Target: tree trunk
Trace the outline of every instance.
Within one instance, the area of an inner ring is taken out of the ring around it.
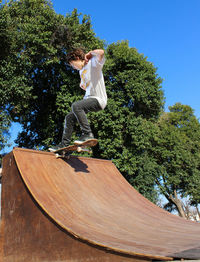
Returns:
[[[182,217],[186,219],[187,219],[187,218],[184,211],[182,203],[182,201],[178,198],[176,190],[174,190],[174,198],[171,194],[169,197],[169,199],[173,202],[176,207],[180,217]]]

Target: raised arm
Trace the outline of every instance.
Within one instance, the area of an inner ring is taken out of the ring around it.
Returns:
[[[104,50],[102,49],[96,49],[94,50],[93,50],[89,52],[85,55],[85,62],[88,63],[88,62],[92,57],[93,56],[97,56],[97,58],[99,61],[100,62],[101,62],[104,56]]]

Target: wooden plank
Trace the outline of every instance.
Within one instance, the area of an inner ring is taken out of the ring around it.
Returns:
[[[81,157],[73,157],[69,160],[57,159],[53,153],[48,153],[17,148],[13,150],[14,158],[12,165],[16,161],[19,172],[17,176],[21,176],[27,188],[26,193],[30,195],[31,201],[35,203],[37,212],[44,214],[50,219],[51,223],[56,224],[61,232],[75,237],[79,243],[83,242],[95,250],[109,250],[115,254],[117,258],[123,257],[131,261],[136,261],[133,259],[144,259],[149,260],[153,259],[168,260],[172,257],[179,257],[180,253],[185,258],[191,259],[200,257],[200,253],[196,247],[200,241],[200,225],[194,222],[188,221],[170,214],[156,206],[139,194],[123,177],[111,161],[94,159]],[[194,258],[191,254],[188,256],[186,250],[193,249],[196,253]],[[24,194],[21,199],[27,198]],[[47,234],[43,231],[41,236]],[[32,224],[30,229],[34,228]]]
[[[95,246],[89,245],[83,241],[77,239],[61,228],[44,212],[33,198],[24,183],[20,175],[12,154],[11,154],[4,159],[4,166],[7,171],[3,177],[3,197],[2,195],[3,202],[2,219],[4,231],[3,238],[4,245],[3,262],[56,262],[65,261],[69,262],[76,261],[95,261],[99,262],[106,261],[111,262],[115,261],[118,262],[122,261],[129,262],[139,262],[150,261],[146,258],[129,256],[113,253]]]

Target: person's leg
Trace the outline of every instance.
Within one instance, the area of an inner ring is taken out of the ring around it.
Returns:
[[[80,124],[80,127],[82,131],[82,137],[78,140],[75,142],[80,143],[86,140],[94,138],[88,121],[87,118],[86,114],[91,111],[94,112],[101,110],[101,108],[99,104],[97,99],[93,98],[87,98],[89,99],[84,99],[73,103],[72,106],[72,112],[66,115],[65,120],[62,138],[62,142],[59,145],[55,146],[49,148],[49,150],[53,152],[53,151],[57,150],[62,147],[65,147],[69,145],[71,141],[72,132],[73,132],[76,121]]]
[[[93,139],[93,135],[86,115],[89,112],[96,112],[100,110],[101,110],[101,108],[97,99],[95,98],[87,98],[89,99],[84,99],[76,102],[72,104],[72,111],[76,117],[77,120],[80,125],[80,127],[82,131],[83,136],[88,136]]]
[[[69,145],[71,141],[71,137],[74,129],[75,124],[77,120],[73,112],[70,112],[70,113],[66,115],[65,119],[63,132],[62,139],[62,145],[67,146]]]
[[[75,124],[77,120],[75,116],[71,111],[70,113],[66,115],[64,125],[62,139],[61,143],[60,143],[57,145],[49,147],[49,151],[54,152],[57,150],[61,149],[59,148],[68,147],[66,146],[70,145],[72,133],[74,129]]]

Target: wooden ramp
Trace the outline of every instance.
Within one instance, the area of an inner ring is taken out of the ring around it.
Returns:
[[[200,259],[200,224],[182,219],[167,212],[154,205],[137,192],[123,177],[111,161],[80,157],[73,157],[69,160],[57,159],[53,153],[16,148],[12,152],[4,157],[3,162],[2,189],[2,213],[1,230],[3,253],[3,262],[43,262],[52,261],[56,262],[71,261],[104,261],[108,262],[164,260],[171,260],[175,258]]]

